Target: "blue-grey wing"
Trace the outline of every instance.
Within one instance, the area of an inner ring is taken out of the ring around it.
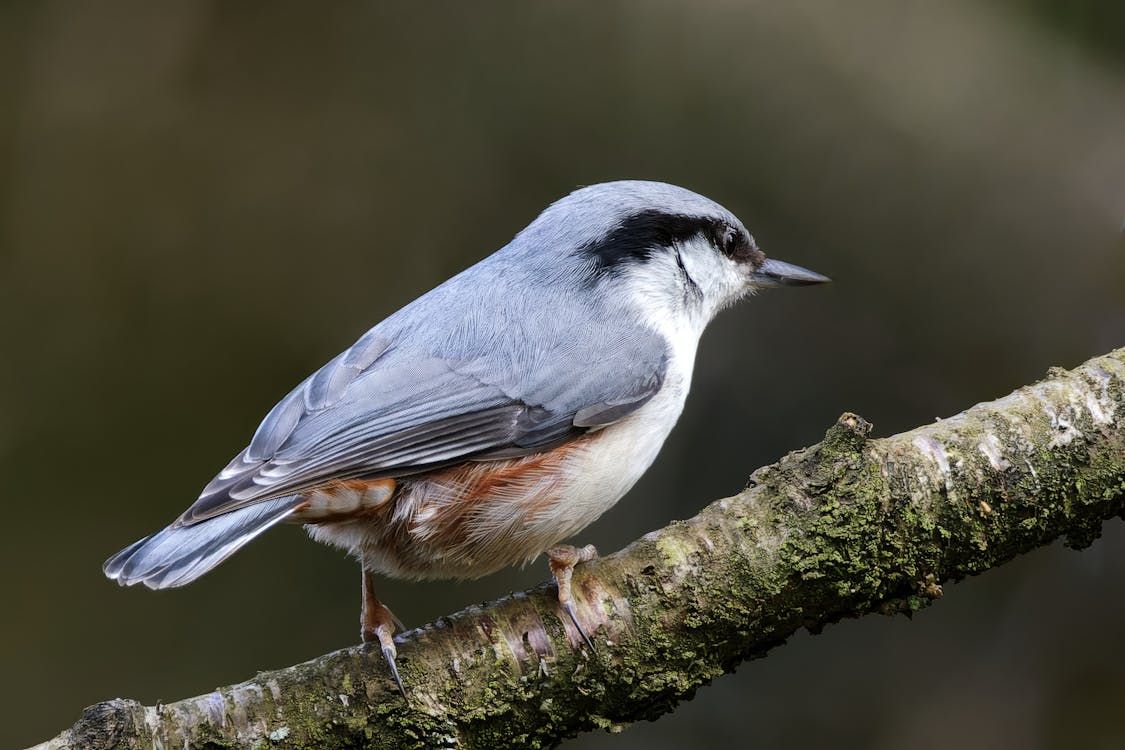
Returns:
[[[440,345],[430,342],[422,348],[379,325],[288,394],[264,419],[249,445],[208,486],[180,520],[188,524],[270,498],[302,492],[338,479],[411,474],[461,461],[532,454],[619,420],[636,410],[658,391],[665,375],[664,341],[649,329],[592,324],[593,331],[560,329],[541,340],[528,340],[523,333],[473,338],[470,331],[456,331]]]

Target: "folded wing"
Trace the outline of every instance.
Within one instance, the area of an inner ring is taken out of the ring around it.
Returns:
[[[296,388],[268,413],[249,444],[208,486],[177,523],[186,526],[272,498],[293,495],[337,479],[417,473],[461,461],[535,453],[628,416],[656,393],[664,375],[665,360],[663,340],[648,330],[616,330],[608,325],[595,356],[557,341],[512,344],[500,338],[474,350],[433,353],[399,345],[378,326]]]

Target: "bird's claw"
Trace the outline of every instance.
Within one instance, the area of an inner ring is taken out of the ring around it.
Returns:
[[[400,693],[404,699],[407,699],[407,695],[397,667],[396,660],[397,652],[393,644],[389,645],[383,645],[382,649],[382,653]]]
[[[591,651],[596,651],[595,644],[585,630],[579,621],[576,614],[576,609],[572,601],[567,601],[561,604],[570,618],[572,623]]]
[[[549,567],[558,589],[558,601],[569,617],[575,628],[585,643],[592,651],[596,650],[594,643],[577,617],[577,611],[571,594],[571,582],[574,568],[577,564],[595,559],[598,555],[596,548],[592,544],[578,549],[570,545],[561,545],[548,550]]]
[[[373,628],[364,627],[361,631],[361,638],[365,644],[378,642],[381,647],[381,651],[396,685],[403,698],[407,698],[407,694],[397,666],[397,649],[393,640],[393,623],[379,625]]]

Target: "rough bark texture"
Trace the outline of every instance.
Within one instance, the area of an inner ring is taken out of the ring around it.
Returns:
[[[38,748],[394,748],[415,747],[518,748],[549,746],[577,733],[659,716],[743,660],[763,655],[801,628],[816,630],[845,616],[915,611],[941,595],[941,583],[979,573],[1062,536],[1078,548],[1098,537],[1102,522],[1125,509],[1125,348],[1069,371],[1051,369],[1046,380],[953,417],[893,437],[868,440],[869,423],[845,413],[820,443],[755,472],[743,493],[713,503],[691,520],[671,524],[576,572],[574,586],[584,624],[598,646],[590,653],[556,609],[553,593],[544,586],[441,619],[399,638],[399,665],[411,694],[408,702],[397,694],[378,651],[354,647],[178,703],[149,707],[125,699],[88,708],[74,727]]]

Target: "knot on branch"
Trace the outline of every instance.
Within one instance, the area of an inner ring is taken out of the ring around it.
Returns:
[[[823,445],[831,450],[843,452],[853,452],[862,448],[873,428],[872,424],[859,415],[849,412],[845,412],[840,416],[835,424],[826,431]]]
[[[87,707],[78,721],[65,737],[62,747],[95,750],[132,746],[132,742],[138,735],[138,717],[143,714],[144,708],[138,701],[126,699],[113,699]]]
[[[806,489],[827,487],[839,479],[840,474],[855,464],[872,428],[872,424],[860,416],[846,411],[827,432],[823,441],[807,448],[792,452],[777,463],[760,468],[751,474],[747,486],[752,487],[786,482],[791,485],[798,485]],[[812,505],[806,499],[797,503],[806,509]]]

